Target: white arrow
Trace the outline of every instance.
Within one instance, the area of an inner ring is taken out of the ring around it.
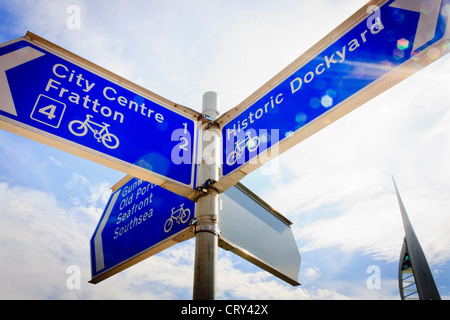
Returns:
[[[419,48],[426,43],[434,38],[437,27],[437,24],[439,17],[442,0],[396,0],[389,6],[393,7],[403,9],[420,13],[420,17],[412,50],[414,51]]]
[[[116,192],[112,197],[112,198],[104,216],[102,221],[101,222],[96,234],[95,233],[94,240],[95,256],[96,270],[97,272],[105,268],[103,250],[102,232],[103,232],[112,210],[116,202],[118,197],[120,194],[120,192]]]
[[[28,46],[23,48],[22,48],[4,55],[0,57],[0,110],[7,112],[14,115],[18,115],[12,98],[8,80],[6,75],[6,71],[13,68],[35,59],[46,54],[41,52]]]

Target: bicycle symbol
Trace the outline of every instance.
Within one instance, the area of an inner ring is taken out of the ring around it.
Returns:
[[[174,223],[174,221],[178,224],[182,223],[183,224],[187,222],[190,216],[190,209],[186,208],[187,209],[183,209],[184,203],[179,206],[181,207],[176,210],[173,210],[176,208],[172,208],[172,213],[170,218],[166,221],[164,226],[164,230],[166,233],[170,231]]]
[[[98,142],[102,142],[105,146],[111,149],[116,149],[119,145],[119,141],[117,137],[113,134],[109,133],[108,128],[110,125],[106,123],[102,122],[103,125],[97,123],[90,120],[94,116],[90,115],[86,115],[86,118],[84,122],[78,120],[74,120],[70,122],[68,127],[72,134],[76,136],[82,136],[86,135],[89,128],[93,133]],[[101,130],[97,130],[92,127],[95,126],[101,128]]]
[[[235,147],[233,151],[228,155],[227,159],[227,163],[230,167],[231,166],[235,164],[239,158],[241,158],[244,153],[246,147],[251,152],[255,151],[258,147],[260,143],[260,139],[258,136],[250,137],[250,132],[246,133],[246,138],[242,141],[238,140],[235,144]]]

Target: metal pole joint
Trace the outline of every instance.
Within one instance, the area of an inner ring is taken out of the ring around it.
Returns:
[[[216,299],[216,289],[217,257],[218,239],[220,236],[220,231],[218,226],[219,204],[219,192],[214,188],[214,184],[219,178],[220,131],[216,122],[219,113],[217,104],[218,101],[216,92],[206,92],[203,97],[203,107],[202,114],[198,119],[202,121],[202,141],[200,158],[201,160],[198,167],[197,181],[204,184],[199,185],[196,189],[199,195],[197,202],[195,218],[191,224],[196,237],[193,298],[195,300],[212,300]],[[208,129],[215,129],[209,131],[205,134]]]

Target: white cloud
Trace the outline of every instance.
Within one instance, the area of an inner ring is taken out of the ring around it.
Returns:
[[[83,202],[87,203],[86,207],[81,210],[85,210],[86,213],[93,214],[94,218],[99,219],[101,214],[104,211],[101,209],[106,204],[111,194],[110,185],[108,182],[94,182],[90,180],[84,176],[73,172],[71,180],[70,180],[65,183],[64,187],[71,196],[71,200],[74,205],[79,204]]]
[[[29,30],[63,47],[168,99],[195,109],[199,110],[203,93],[211,90],[219,92],[222,113],[234,107],[260,86],[275,75],[360,7],[363,3],[357,0],[347,1],[345,6],[339,5],[332,11],[328,10],[329,4],[324,0],[307,3],[290,0],[279,2],[268,1],[240,2],[221,1],[207,2],[198,0],[188,1],[133,1],[132,5],[127,1],[75,1],[81,12],[81,29],[69,30],[65,24],[69,16],[66,12],[67,7],[75,2],[67,0],[61,1],[46,0],[32,3],[21,1],[12,2],[6,6],[18,16],[14,26],[20,36]],[[313,34],[308,31],[312,28],[317,31]]]
[[[306,244],[301,247],[300,252],[336,246],[345,252],[351,252],[359,250],[366,254],[371,254],[378,258],[382,258],[391,261],[398,260],[398,251],[401,246],[403,237],[399,211],[392,208],[391,202],[395,205],[395,198],[387,196],[376,200],[360,204],[356,208],[350,209],[338,217],[326,219],[321,219],[305,227],[301,227],[295,230],[296,239],[302,239]]]
[[[304,272],[303,270],[303,275],[306,279],[311,280],[315,279],[320,277],[321,275],[320,269],[317,267],[309,267],[311,268],[307,268]]]
[[[347,251],[357,250],[390,261],[398,259],[398,252],[404,232],[390,174],[395,176],[409,214],[421,242],[432,261],[438,263],[445,261],[450,257],[449,251],[444,248],[450,241],[447,235],[448,217],[447,211],[448,205],[449,170],[447,164],[450,160],[450,113],[445,102],[450,99],[449,92],[440,86],[449,86],[450,60],[447,56],[391,89],[303,142],[280,157],[280,175],[271,177],[273,188],[266,188],[263,198],[274,207],[295,222],[294,226],[296,237],[303,245],[303,251],[335,246]],[[303,222],[313,222],[305,226]]]
[[[0,277],[2,284],[0,295],[2,299],[174,299],[179,298],[180,288],[190,289],[192,279],[191,270],[192,259],[189,255],[191,245],[171,249],[140,264],[95,286],[87,283],[90,278],[89,243],[90,238],[98,221],[89,211],[93,208],[88,204],[91,199],[85,199],[74,207],[61,207],[54,197],[46,193],[13,185],[3,182],[0,186],[0,201],[2,208],[0,231]],[[81,269],[81,290],[68,290],[66,283],[70,275],[66,269],[73,264]],[[167,286],[173,286],[174,290],[168,290]]]
[[[45,193],[9,185],[5,183],[0,183],[0,200],[2,207],[0,240],[1,246],[1,269],[0,276],[3,284],[0,294],[3,299],[44,299],[53,297],[58,287],[65,286],[65,270],[73,261],[77,264],[84,261],[79,248],[85,246],[83,234],[76,228],[75,217],[57,205],[55,199]]]
[[[59,167],[63,168],[64,166],[60,161],[51,156],[49,156],[48,159],[53,163]]]
[[[110,278],[96,285],[86,283],[90,279],[89,240],[97,221],[92,215],[87,214],[89,199],[85,199],[75,207],[61,207],[54,197],[43,192],[4,183],[0,185],[0,201],[3,205],[0,228],[0,279],[3,285],[0,295],[4,299],[191,299],[194,257],[194,241],[188,241],[173,247]],[[218,299],[342,299],[346,297],[334,289],[292,287],[253,266],[250,272],[241,270],[240,265],[249,263],[220,249],[218,265]],[[66,269],[73,264],[81,269],[81,290],[68,290],[66,283],[70,275]],[[310,268],[306,273],[311,281],[320,276],[318,268]]]

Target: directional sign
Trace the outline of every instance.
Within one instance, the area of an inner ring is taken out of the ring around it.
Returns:
[[[135,178],[125,177],[125,181],[119,182],[110,198],[102,217],[91,239],[91,255],[92,277],[91,283],[97,283],[175,244],[191,238],[193,234],[190,230],[190,221],[194,218],[195,210],[195,203],[181,196],[177,195],[154,184]]]
[[[199,114],[186,108],[179,106],[68,52],[28,32],[27,36],[5,44],[0,47],[0,127],[50,145],[161,185],[167,181],[177,186],[176,191],[186,196],[190,195],[195,185],[195,158],[196,120]]]
[[[219,220],[219,226],[221,233],[219,244],[223,249],[229,250],[285,281],[292,285],[299,285],[298,280],[301,258],[291,227],[292,223],[244,186],[239,183],[221,194],[221,212]]]
[[[222,127],[223,141],[223,176],[221,189],[225,189],[272,157],[280,154],[377,95],[444,55],[450,48],[449,42],[450,36],[448,25],[450,6],[450,0],[385,0],[383,1],[371,1],[364,7],[237,107],[221,117],[218,121]]]

